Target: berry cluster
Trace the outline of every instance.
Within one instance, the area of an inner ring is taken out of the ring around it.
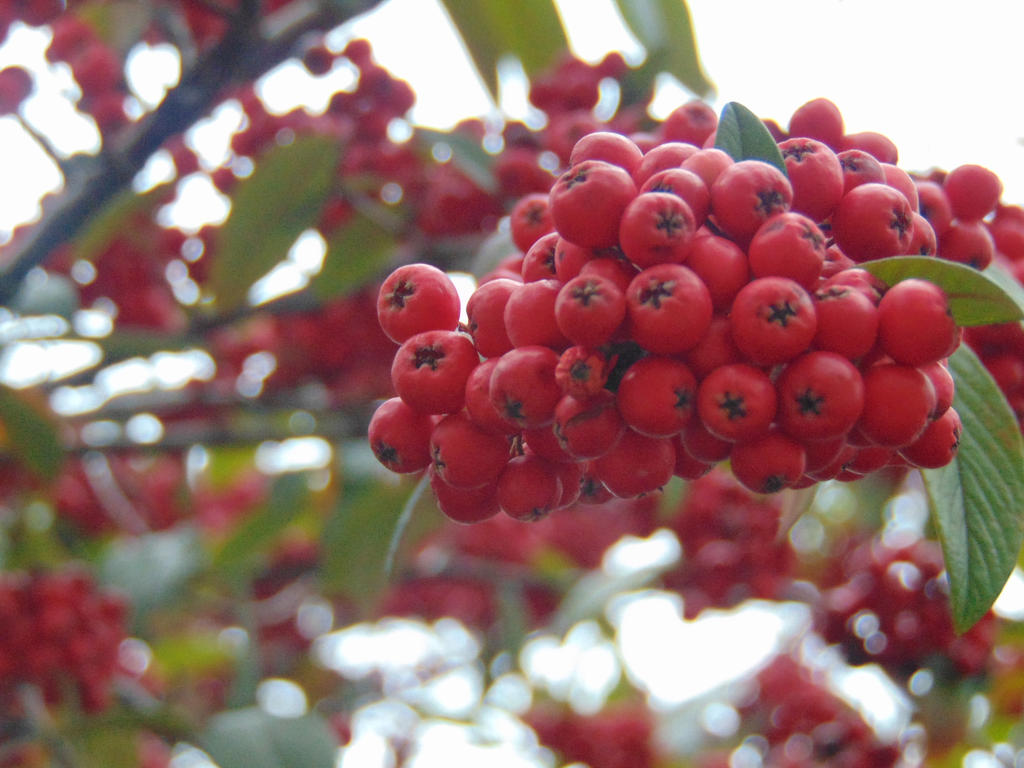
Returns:
[[[899,679],[906,679],[921,667],[928,667],[947,680],[983,674],[990,663],[998,625],[995,615],[990,612],[964,634],[956,635],[950,616],[947,587],[941,551],[936,541],[922,540],[902,545],[891,545],[876,537],[866,540],[852,540],[837,557],[836,572],[826,576],[826,584],[821,603],[821,633],[829,642],[839,644],[852,664],[877,663]]]
[[[757,676],[758,695],[743,711],[744,718],[752,729],[763,737],[765,741],[753,740],[760,748],[764,765],[795,766],[834,766],[854,768],[870,768],[896,765],[901,753],[897,746],[881,742],[866,722],[808,669],[789,656],[779,656]]]
[[[0,583],[0,623],[5,628],[0,637],[0,690],[12,695],[21,684],[37,685],[48,702],[56,703],[69,692],[74,692],[85,710],[92,712],[103,710],[109,703],[111,679],[117,668],[117,651],[125,632],[125,605],[119,597],[98,588],[87,574],[75,571],[37,573],[30,575],[5,573]],[[14,704],[4,700],[5,706]]]
[[[787,539],[778,535],[781,508],[775,496],[753,496],[725,471],[717,469],[691,483],[685,498],[668,524],[678,537],[685,553],[681,564],[661,577],[664,586],[682,595],[685,618],[693,618],[707,607],[730,608],[748,599],[784,599],[794,577],[796,562],[795,554]]]
[[[743,486],[762,494],[834,478],[849,480],[890,465],[942,467],[955,456],[962,424],[952,405],[953,382],[944,362],[962,338],[942,289],[927,281],[909,278],[889,288],[855,264],[887,256],[926,252],[936,235],[920,208],[913,181],[899,169],[884,173],[895,152],[851,148],[837,154],[823,141],[798,136],[779,143],[789,174],[756,159],[737,162],[720,149],[667,140],[646,150],[620,133],[595,132],[575,142],[567,169],[547,193],[526,194],[510,212],[510,234],[519,252],[486,277],[467,303],[468,326],[459,330],[460,301],[445,274],[425,264],[404,265],[390,275],[379,293],[378,318],[387,336],[400,345],[391,370],[396,397],[380,407],[370,426],[370,440],[381,463],[399,473],[431,468],[431,484],[443,510],[455,519],[470,523],[501,510],[518,519],[535,519],[574,501],[636,496],[658,490],[673,475],[697,478],[726,458]],[[710,144],[715,125],[706,123],[694,138]],[[792,122],[799,126],[808,109],[802,107]]]

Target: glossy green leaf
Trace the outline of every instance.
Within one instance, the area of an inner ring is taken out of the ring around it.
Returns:
[[[312,291],[320,300],[327,300],[350,293],[365,284],[376,275],[392,260],[397,244],[395,236],[377,221],[364,213],[357,211],[329,240],[323,267],[310,286]]]
[[[251,176],[239,182],[233,195],[231,211],[226,221],[218,230],[211,276],[211,282],[220,311],[230,311],[244,304],[251,285],[284,259],[300,234],[314,224],[334,182],[339,151],[338,142],[324,136],[301,136],[289,144],[273,147],[260,157]]]
[[[57,476],[64,458],[64,454],[55,423],[43,402],[36,402],[25,393],[0,386],[0,426],[6,435],[5,443],[16,459],[22,463],[34,474],[43,479],[51,480]]]
[[[238,526],[215,555],[214,566],[219,569],[236,575],[252,563],[254,556],[259,554],[283,530],[303,512],[310,491],[306,476],[300,472],[280,475],[273,483],[268,499],[261,509],[250,515]]]
[[[747,108],[737,102],[728,102],[722,110],[717,129],[715,147],[724,151],[736,161],[751,160],[759,160],[775,166],[788,176],[782,155],[774,139],[760,118]]]
[[[897,256],[863,263],[858,266],[883,280],[889,287],[907,278],[918,278],[927,280],[939,286],[947,295],[953,317],[959,326],[969,326],[1013,322],[1024,318],[1024,293],[1018,285],[1016,290],[1010,288],[1009,283],[994,277],[996,273],[987,271],[983,272],[961,264],[927,256]]]
[[[1015,416],[996,384],[975,354],[964,345],[950,359],[950,368],[956,383],[954,406],[961,417],[963,428],[957,458],[947,467],[923,471],[933,519],[941,541],[950,584],[952,614],[957,631],[966,631],[986,613],[1000,593],[1015,566],[1024,536],[1022,513],[1024,509],[1024,446]]]
[[[175,599],[185,585],[203,566],[205,557],[198,531],[194,527],[181,525],[171,530],[147,534],[134,538],[121,538],[111,543],[100,565],[102,582],[127,592],[135,614],[135,621],[139,622],[146,613]]]
[[[556,8],[552,0],[442,0],[443,4],[464,42],[473,62],[495,101],[498,97],[497,63],[503,56],[511,54],[520,60],[528,77],[540,73],[552,66],[567,47],[566,37]]]
[[[651,77],[660,72],[666,72],[676,77],[685,86],[698,96],[705,97],[712,95],[715,89],[705,72],[700,60],[690,12],[685,0],[615,0],[626,23],[647,50],[647,58],[642,68]]]
[[[334,768],[339,745],[326,720],[313,712],[294,718],[276,717],[254,707],[250,707],[221,713],[213,717],[200,739],[200,745],[221,768]]]

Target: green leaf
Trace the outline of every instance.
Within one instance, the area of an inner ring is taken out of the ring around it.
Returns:
[[[276,536],[298,517],[305,508],[309,490],[306,476],[301,473],[283,474],[274,481],[267,501],[260,510],[246,518],[225,542],[214,558],[214,565],[217,569],[237,575],[252,563],[253,557],[274,540]]]
[[[1024,536],[1021,513],[1024,508],[1024,447],[1016,418],[998,387],[976,355],[963,344],[949,359],[956,386],[954,405],[963,423],[958,455],[949,466],[922,472],[943,551],[950,585],[953,620],[958,632],[965,632],[986,613],[1000,593],[1015,566]]]
[[[327,300],[347,294],[364,285],[387,265],[393,257],[397,244],[394,236],[372,218],[357,210],[352,216],[329,240],[323,266],[319,274],[312,282],[311,290],[318,299]]]
[[[554,3],[550,0],[443,0],[443,4],[459,33],[475,66],[496,102],[498,98],[497,63],[504,55],[512,54],[520,60],[527,75],[531,76],[543,72],[554,64],[567,46],[564,30]]]
[[[322,537],[325,556],[321,574],[325,590],[343,594],[368,607],[388,583],[397,564],[399,570],[406,547],[443,523],[444,518],[428,500],[433,497],[408,480],[398,483],[383,478],[376,472],[364,476],[358,470],[364,452],[374,461],[367,445],[349,446],[343,455],[346,481],[337,507],[325,525]]]
[[[467,135],[460,133],[446,133],[419,128],[416,133],[417,138],[424,146],[426,150],[431,151],[435,145],[440,143],[448,146],[452,154],[451,162],[482,190],[492,194],[498,192],[498,185],[493,170],[495,157],[487,152],[480,142]]]
[[[728,102],[722,110],[717,129],[715,147],[726,152],[737,162],[745,160],[759,160],[775,166],[788,177],[784,160],[776,142],[760,118],[743,105],[736,102]]]
[[[80,235],[73,242],[73,260],[91,261],[106,249],[109,244],[119,237],[126,236],[130,237],[135,228],[130,225],[136,216],[150,215],[157,202],[164,197],[168,185],[162,184],[144,193],[140,194],[129,188],[115,195],[96,215],[92,216]]]
[[[139,623],[146,613],[165,604],[178,596],[185,585],[201,568],[205,559],[198,530],[190,526],[182,525],[170,530],[148,534],[135,538],[121,538],[111,543],[100,565],[100,573],[103,582],[127,592],[135,613],[135,622]]]
[[[64,452],[58,434],[55,422],[43,403],[38,403],[22,392],[0,386],[0,426],[6,434],[6,443],[16,458],[38,477],[48,480],[54,479],[60,470],[64,457]]]
[[[332,768],[336,763],[338,743],[327,722],[321,716],[311,713],[293,718],[276,717],[254,707],[219,713],[213,717],[200,740],[200,745],[221,768]]]
[[[615,0],[626,23],[647,50],[647,58],[642,68],[651,76],[661,72],[667,72],[677,78],[690,90],[700,97],[707,97],[713,95],[715,88],[704,71],[700,60],[690,12],[685,0]]]
[[[933,257],[921,256],[898,256],[861,263],[858,266],[883,280],[889,287],[907,278],[920,278],[938,285],[947,295],[954,320],[961,326],[972,326],[1020,321],[1024,316],[1024,292],[1018,285],[1015,291],[1009,288],[1009,283],[996,277],[996,272],[981,272],[965,265]]]
[[[339,149],[336,141],[324,136],[300,136],[290,144],[273,147],[260,157],[251,176],[239,182],[233,195],[230,215],[218,231],[211,280],[221,312],[235,309],[244,304],[250,286],[284,259],[300,234],[314,224],[335,178]]]

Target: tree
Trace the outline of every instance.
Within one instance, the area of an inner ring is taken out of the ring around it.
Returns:
[[[719,114],[695,98],[656,122],[647,112],[658,74],[668,71],[696,96],[711,94],[683,1],[615,2],[647,53],[636,67],[614,53],[595,63],[571,57],[554,3],[444,0],[488,90],[497,96],[502,56],[518,57],[543,123],[468,120],[443,133],[409,124],[416,93],[375,61],[370,42],[334,31],[376,4],[341,0],[164,0],[160,2],[13,0],[0,4],[0,27],[9,39],[46,30],[48,65],[71,72],[74,105],[98,130],[99,150],[65,155],[24,110],[39,73],[16,64],[0,70],[0,110],[50,152],[63,186],[0,249],[7,353],[48,348],[52,375],[26,367],[0,389],[4,481],[0,536],[0,762],[6,765],[195,765],[204,755],[220,766],[421,765],[459,755],[525,765],[893,765],[960,761],[972,749],[1007,761],[1019,746],[1020,644],[1012,622],[990,610],[1018,560],[1024,480],[1020,427],[1023,209],[1003,201],[999,177],[978,165],[920,174],[899,169],[894,144],[879,133],[846,133],[838,107],[823,98],[802,106],[783,127],[731,101]],[[258,83],[285,64],[332,91],[325,110],[272,111]],[[153,105],[134,93],[125,65],[153,45],[176,56],[181,76]],[[717,644],[737,630],[772,638],[742,668],[694,639],[717,623]],[[852,705],[855,680],[874,680],[893,715],[873,719]],[[225,218],[192,228],[180,217],[202,190],[225,207]],[[235,119],[223,157],[207,152],[196,126]],[[651,628],[679,640],[682,659],[666,661]],[[468,303],[448,276],[469,272],[478,286]],[[727,669],[685,687],[720,660]]]

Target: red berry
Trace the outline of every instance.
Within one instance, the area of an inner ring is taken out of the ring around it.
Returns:
[[[986,168],[976,165],[963,165],[956,168],[947,175],[943,183],[943,187],[955,217],[967,221],[979,220],[995,209],[1002,192],[1002,183],[997,175]]]
[[[864,405],[864,386],[858,369],[843,356],[827,351],[814,351],[806,354],[787,364],[776,382],[779,400],[778,423],[787,434],[801,442],[827,440],[845,435],[857,422]]]
[[[512,239],[518,249],[526,253],[537,240],[544,235],[553,231],[552,218],[549,209],[549,198],[547,193],[533,193],[525,196],[518,201],[513,208],[510,215],[510,226]]]
[[[624,210],[636,195],[636,187],[630,175],[620,167],[597,160],[587,160],[572,168],[561,176],[552,188],[550,195],[550,209],[555,226],[562,237],[582,248],[605,248],[617,245],[619,221]]]
[[[747,256],[743,249],[730,240],[713,234],[705,229],[700,229],[691,243],[686,263],[687,267],[694,271],[704,283],[709,293],[715,311],[728,311],[737,293],[750,280],[750,269]]]
[[[857,262],[862,262],[906,253],[910,244],[913,232],[912,210],[908,201],[898,190],[883,184],[870,183],[857,186],[845,195],[840,202],[833,217],[833,235],[846,256]]]
[[[668,355],[682,352],[695,346],[709,327],[712,314],[711,299],[706,287],[695,273],[683,266],[674,264],[662,264],[645,269],[633,279],[626,293],[630,333],[633,340],[652,353]]]
[[[841,113],[834,103],[824,98],[818,98],[804,104],[796,110],[790,119],[789,126],[789,133],[791,137],[807,137],[822,142],[834,150],[839,149],[844,133],[844,123]]]
[[[898,363],[914,366],[935,362],[952,354],[958,339],[958,333],[945,292],[935,284],[922,279],[907,279],[898,283],[888,290],[878,305],[879,324],[878,337],[883,351]]]
[[[535,455],[529,454],[510,459],[498,482],[496,498],[501,509],[512,518],[525,521],[533,521],[541,519],[557,507],[562,495],[562,485],[559,475],[547,461]]]
[[[499,413],[506,419],[524,428],[544,427],[553,421],[555,407],[563,394],[555,379],[555,372],[560,356],[554,351],[544,346],[526,346],[512,350],[501,357],[492,374],[490,388],[490,397]]]
[[[844,173],[840,160],[830,148],[823,143],[810,138],[792,138],[780,143],[779,148],[785,161],[788,177],[793,189],[792,210],[805,214],[817,223],[829,217],[844,193]]]
[[[619,411],[627,425],[639,433],[654,437],[668,437],[679,433],[689,421],[694,411],[697,397],[697,383],[693,374],[683,362],[665,357],[651,356],[639,360],[630,367],[620,381],[616,396]]]
[[[934,409],[936,399],[934,390],[928,377],[915,367],[893,364],[878,364],[863,372],[864,392],[864,407],[857,426],[866,437],[876,444],[893,448],[908,445],[921,435],[929,422],[929,417]]]
[[[434,471],[445,483],[458,488],[475,488],[494,483],[509,459],[508,440],[505,435],[490,432],[477,425],[465,413],[454,413],[446,416],[434,427],[430,440],[430,451]]]
[[[730,466],[738,481],[754,493],[774,493],[796,484],[804,473],[806,462],[805,448],[798,442],[778,431],[771,431],[752,439],[737,443],[730,454]]]
[[[670,439],[648,437],[628,429],[613,449],[593,462],[594,471],[606,488],[613,494],[621,498],[630,498],[658,490],[671,479],[675,463],[675,450]]]
[[[779,169],[765,162],[754,160],[737,162],[722,171],[711,186],[711,212],[718,226],[731,238],[742,244],[746,244],[762,224],[772,216],[789,210],[793,197],[793,190],[788,180]]]
[[[570,155],[569,166],[575,166],[586,160],[598,160],[610,163],[624,169],[631,177],[643,159],[643,153],[637,145],[629,138],[620,134],[608,131],[597,131],[584,136],[577,141]]]
[[[556,321],[555,307],[562,285],[556,280],[540,280],[519,285],[510,295],[505,305],[504,314],[504,324],[509,339],[515,347],[538,345],[561,349],[569,345],[569,341],[560,329]]]
[[[428,264],[409,264],[398,268],[389,275],[381,286],[377,302],[377,316],[381,327],[388,337],[400,344],[415,334],[430,330],[452,331],[458,326],[460,311],[460,300],[455,286],[444,272]]]
[[[734,364],[720,367],[707,376],[700,384],[697,395],[697,408],[703,423],[709,432],[724,440],[734,441],[753,437],[766,432],[774,419],[777,408],[776,390],[769,377],[760,369],[744,364]]]
[[[506,278],[498,278],[487,282],[479,286],[468,299],[467,304],[468,329],[480,355],[490,358],[499,356],[513,348],[505,327],[504,315],[505,307],[511,295],[523,284]]]
[[[466,381],[479,360],[473,344],[467,336],[451,331],[432,330],[416,334],[405,341],[396,353],[391,370],[392,383],[399,396],[411,407],[423,413],[434,414],[453,413],[460,410],[464,404]]]
[[[575,344],[586,347],[597,347],[606,343],[623,322],[626,312],[626,299],[619,287],[611,280],[595,275],[580,275],[562,286],[557,296],[554,308],[555,319],[561,333]]]
[[[948,408],[941,416],[930,423],[920,437],[912,443],[900,449],[899,453],[915,466],[925,468],[938,468],[948,465],[957,454],[962,432],[962,422],[955,408]]]
[[[813,345],[818,349],[837,353],[851,360],[858,360],[867,354],[875,345],[879,321],[877,307],[862,291],[848,285],[832,284],[824,287],[815,293],[814,300],[817,322]]]
[[[738,293],[734,301],[730,318],[733,339],[740,351],[751,361],[758,365],[772,365],[792,359],[808,349],[816,330],[816,317],[814,304],[805,290],[794,281],[780,277],[766,277],[753,280]]]
[[[561,399],[555,411],[554,431],[563,450],[571,456],[580,460],[596,459],[605,454],[617,444],[626,430],[626,425],[616,406],[616,398],[611,392],[604,391],[584,399],[567,395]]]
[[[757,230],[748,247],[750,269],[755,277],[779,276],[789,278],[809,290],[813,289],[819,278],[825,259],[826,238],[813,221],[800,213],[788,212],[771,218]]]
[[[408,473],[422,470],[430,464],[430,437],[434,424],[432,417],[410,408],[400,397],[394,397],[381,404],[374,413],[368,428],[368,439],[375,456],[381,464],[396,473]]]

